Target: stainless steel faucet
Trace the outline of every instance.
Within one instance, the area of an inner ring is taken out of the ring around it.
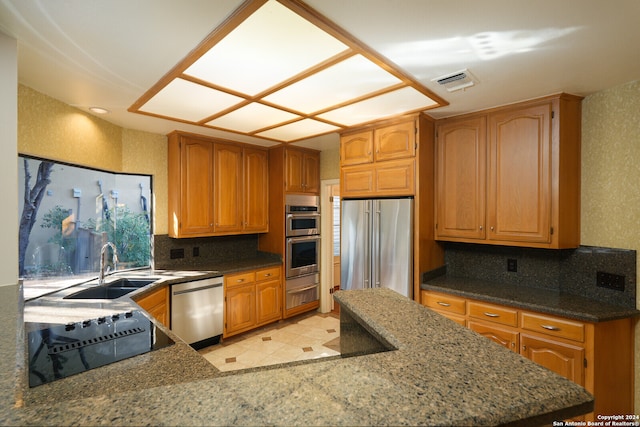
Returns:
[[[108,247],[111,247],[113,254],[113,258],[112,260],[114,268],[114,272],[116,269],[118,260],[117,255],[117,249],[115,245],[111,242],[107,242],[101,249],[100,256],[100,268],[98,281],[100,286],[102,286],[104,282],[105,275],[109,273],[110,266],[106,266],[106,272],[105,269],[105,264],[104,260],[106,251]]]

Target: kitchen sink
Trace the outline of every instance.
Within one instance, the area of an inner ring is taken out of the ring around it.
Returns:
[[[96,286],[76,292],[65,297],[62,299],[115,299],[141,288],[158,280],[157,278],[151,279],[138,279],[120,278],[101,286]]]

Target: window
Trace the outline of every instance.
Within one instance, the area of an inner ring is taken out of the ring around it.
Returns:
[[[19,160],[19,194],[22,206],[19,226],[19,276],[25,280],[55,277],[65,277],[99,272],[100,252],[104,244],[111,242],[116,246],[118,259],[117,270],[149,266],[151,255],[151,210],[152,178],[148,175],[114,173],[20,155]],[[112,258],[110,249],[106,261],[111,262]]]

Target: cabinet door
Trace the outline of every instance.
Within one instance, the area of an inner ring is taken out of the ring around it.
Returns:
[[[255,288],[255,283],[233,288],[226,290],[225,303],[225,335],[251,328],[255,325],[256,321]]]
[[[544,104],[491,114],[489,118],[489,152],[488,238],[494,240],[550,243],[551,192],[551,170],[550,166],[551,150],[551,103]]]
[[[181,141],[181,205],[179,223],[179,232],[180,236],[210,234],[213,230],[214,219],[213,186],[213,143],[184,138]]]
[[[444,238],[449,237],[475,239],[485,239],[485,218],[486,170],[486,117],[474,118],[443,123],[437,128],[436,179],[436,238]]]
[[[257,283],[256,288],[257,323],[260,324],[280,319],[282,315],[281,304],[281,288],[280,279]]]
[[[164,286],[141,298],[136,300],[136,303],[148,313],[165,326],[169,327],[169,286]]]
[[[468,321],[468,328],[506,348],[518,353],[519,351],[519,334],[517,331],[505,328],[501,328],[496,326],[472,321]]]
[[[264,232],[268,231],[268,207],[269,201],[268,197],[269,193],[268,172],[268,159],[266,151],[246,148],[244,152],[244,201],[243,205],[244,209],[244,222],[243,227],[244,231],[259,232]]]
[[[373,194],[374,188],[374,173],[373,166],[369,165],[355,165],[341,168],[341,178],[340,183],[341,187],[340,191],[341,197],[358,196],[369,195]]]
[[[285,191],[290,192],[304,192],[303,185],[304,181],[303,172],[303,157],[304,155],[302,151],[287,149],[285,152],[285,166],[286,174]]]
[[[548,339],[521,334],[521,354],[533,361],[580,385],[584,386],[584,365],[585,353],[584,348],[563,343]]]
[[[240,231],[242,228],[242,155],[242,148],[234,145],[216,143],[214,146],[214,160],[215,164],[214,187],[214,198],[215,202],[214,219],[214,226],[215,232],[223,232]]]
[[[375,195],[382,196],[409,196],[415,194],[415,159],[402,159],[398,160],[384,162],[374,165],[375,175],[374,189]]]
[[[410,157],[415,157],[416,133],[416,127],[414,119],[406,122],[396,124],[379,128],[374,131],[374,145],[375,147],[374,156],[375,162]]]
[[[303,158],[303,191],[308,193],[312,193],[316,194],[319,193],[320,186],[319,171],[319,153],[304,153]]]
[[[345,166],[359,164],[369,163],[373,162],[373,131],[365,131],[352,134],[341,137],[340,153],[341,165]]]

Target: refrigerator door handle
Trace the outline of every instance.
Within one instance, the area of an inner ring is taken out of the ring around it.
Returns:
[[[363,279],[363,288],[369,288],[372,286],[371,267],[371,247],[370,243],[372,238],[371,231],[372,214],[371,207],[371,201],[364,201],[365,243],[365,251]]]
[[[374,283],[373,287],[379,288],[381,285],[381,249],[380,245],[381,217],[381,210],[380,201],[377,200],[373,202],[375,206],[375,217],[373,221],[373,239],[372,274],[374,278],[373,283]]]

